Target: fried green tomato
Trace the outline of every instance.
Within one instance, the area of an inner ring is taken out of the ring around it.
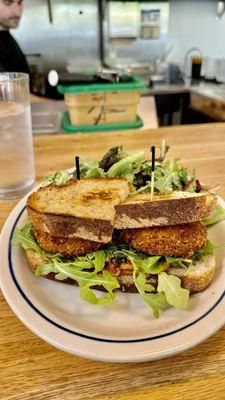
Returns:
[[[169,256],[187,258],[192,256],[196,251],[200,249],[206,244],[207,236],[207,231],[204,225],[199,222],[194,223],[169,226],[156,227],[137,229],[129,229],[121,231],[120,236],[120,242],[129,245],[135,249],[146,253],[150,255],[154,255]]]
[[[60,237],[56,237],[46,232],[39,230],[35,229],[34,234],[41,248],[51,253],[60,253],[67,257],[73,257],[85,255],[90,252],[95,251],[101,248],[104,244],[97,242],[83,239],[75,237],[74,238]]]

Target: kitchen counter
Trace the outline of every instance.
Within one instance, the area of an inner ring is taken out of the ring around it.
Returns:
[[[62,399],[69,400],[139,400],[179,400],[198,400],[202,399],[213,400],[224,398],[225,376],[225,327],[203,343],[194,348],[167,359],[152,362],[120,364],[102,363],[73,356],[56,349],[33,334],[19,321],[0,293],[0,355],[2,367],[0,371],[1,391],[0,400],[58,400]],[[225,196],[224,156],[225,152],[225,123],[213,123],[203,125],[181,126],[139,131],[101,133],[93,135],[89,134],[42,136],[34,137],[34,144],[37,179],[38,183],[46,175],[56,170],[72,167],[75,153],[89,158],[98,159],[110,147],[124,144],[127,151],[134,151],[142,148],[147,150],[153,144],[158,145],[161,139],[165,138],[171,147],[169,157],[181,157],[184,165],[197,170],[199,178],[211,184],[219,182],[221,186],[220,195]],[[17,201],[17,200],[0,201],[0,229]]]
[[[201,81],[198,84],[194,83],[193,84],[190,79],[183,84],[177,85],[157,84],[143,92],[143,96],[167,95],[180,94],[190,93],[190,107],[218,121],[225,121],[225,84],[220,84],[212,83]]]
[[[194,109],[218,121],[225,121],[225,84],[215,85],[217,84],[205,85],[207,84],[197,87],[193,87],[190,92],[190,106]]]
[[[56,129],[52,128],[52,133],[56,133],[59,132],[63,133],[60,127],[60,122],[63,114],[66,110],[66,106],[64,101],[57,101],[40,98],[40,99],[36,96],[31,96],[31,107],[33,122],[33,128],[34,134],[39,134],[48,133],[49,121],[51,125],[51,120]],[[140,102],[138,106],[138,112],[139,117],[143,120],[143,127],[139,130],[150,129],[154,129],[158,127],[157,111],[156,110],[155,100],[153,96],[149,96],[145,97],[141,97]],[[39,118],[36,122],[35,116]]]

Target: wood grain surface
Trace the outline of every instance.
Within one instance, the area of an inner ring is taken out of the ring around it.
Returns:
[[[225,95],[224,98],[216,98],[218,97],[212,95],[210,96],[203,92],[203,93],[196,91],[192,91],[190,94],[190,107],[212,118],[217,121],[224,121],[225,119]]]
[[[16,317],[7,304],[2,295],[0,295],[0,400],[70,400],[74,399],[81,400],[91,399],[106,400],[176,400],[225,399],[225,327],[202,344],[179,355],[162,360],[151,362],[122,364],[102,363],[80,358],[64,353],[41,340],[28,330]],[[220,194],[225,197],[225,123],[213,124],[165,128],[150,131],[106,133],[87,135],[71,135],[36,137],[34,141],[37,177],[38,182],[47,174],[53,171],[72,167],[75,155],[98,159],[109,147],[121,144],[129,151],[140,149],[148,150],[151,145],[157,145],[164,137],[171,147],[170,152],[170,157],[178,156],[182,158],[185,165],[198,170],[198,176],[206,182],[213,183],[218,182],[221,186]],[[10,211],[18,201],[0,201],[0,227],[2,226]]]

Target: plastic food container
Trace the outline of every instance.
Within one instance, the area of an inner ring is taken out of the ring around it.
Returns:
[[[92,125],[71,125],[69,116],[68,112],[65,112],[63,116],[61,124],[61,128],[64,133],[93,133],[103,131],[121,130],[130,129],[137,129],[142,127],[143,125],[143,121],[138,116],[134,122],[126,123],[115,123],[117,124],[112,123],[108,124]]]
[[[81,126],[109,124],[132,123],[137,120],[137,108],[140,98],[140,90],[145,87],[144,81],[137,77],[133,77],[129,82],[115,83],[94,83],[71,85],[58,85],[58,91],[64,94],[65,102],[68,109],[71,125],[77,125]]]

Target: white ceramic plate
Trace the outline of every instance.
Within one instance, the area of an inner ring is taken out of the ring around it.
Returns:
[[[1,262],[0,275],[0,285],[7,302],[21,321],[32,331],[46,341],[60,349],[73,354],[97,360],[119,362],[154,360],[169,356],[183,351],[196,345],[215,333],[225,322],[225,251],[221,249],[216,251],[217,265],[216,277],[210,287],[203,292],[192,296],[190,302],[188,310],[184,311],[172,308],[162,313],[159,319],[154,319],[149,308],[142,300],[138,294],[129,294],[119,293],[117,302],[111,305],[100,307],[90,305],[81,301],[77,287],[35,277],[29,268],[23,250],[18,246],[11,247],[10,241],[15,228],[23,226],[27,219],[25,208],[26,196],[15,208],[11,213],[3,229],[0,240],[0,258]],[[217,244],[225,242],[225,221],[210,229],[210,238]],[[225,208],[225,203],[220,199],[220,204]]]

